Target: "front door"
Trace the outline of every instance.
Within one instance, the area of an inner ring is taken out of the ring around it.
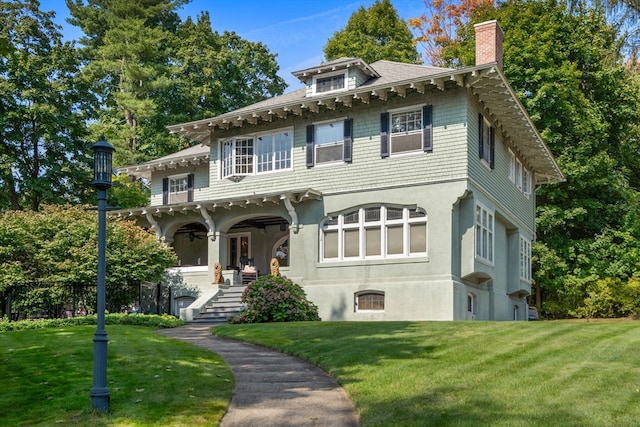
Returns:
[[[241,263],[240,258],[251,258],[251,237],[250,233],[234,233],[229,235],[228,242],[228,249],[227,253],[229,254],[228,264],[228,268],[239,268]]]

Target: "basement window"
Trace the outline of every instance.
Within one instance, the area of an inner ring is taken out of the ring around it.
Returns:
[[[385,296],[384,292],[378,291],[365,291],[355,294],[355,306],[356,312],[384,311],[385,300]]]

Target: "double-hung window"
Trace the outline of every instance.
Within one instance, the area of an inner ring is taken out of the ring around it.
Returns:
[[[531,241],[520,235],[520,246],[519,250],[520,254],[520,279],[529,282],[531,281]]]
[[[478,128],[479,150],[479,156],[492,170],[495,166],[495,130],[480,112],[478,115]]]
[[[307,144],[306,161],[307,167],[312,167],[315,165],[352,161],[352,138],[353,120],[350,119],[319,123],[307,126]]]
[[[163,204],[173,204],[189,202],[193,201],[194,178],[194,174],[184,174],[182,175],[176,175],[164,178],[162,183],[163,187]]]
[[[376,258],[391,258],[427,255],[427,215],[422,209],[385,206],[360,207],[348,212],[331,216],[321,223],[321,252],[323,261],[334,261]]]
[[[509,151],[510,163],[509,174],[509,178],[514,184],[518,190],[522,191],[528,198],[531,193],[532,189],[532,174],[522,163],[510,149]]]
[[[494,263],[494,213],[483,206],[479,204],[476,205],[475,224],[476,233],[475,238],[475,250],[476,258],[490,263]]]
[[[432,106],[418,106],[407,109],[398,110],[387,112],[381,114],[381,157],[387,157],[399,154],[418,152],[424,151],[427,152],[432,151],[433,145]]]
[[[222,168],[221,172],[222,178],[259,174],[274,171],[292,169],[292,152],[293,140],[291,131],[287,130],[249,136],[243,136],[234,138],[221,142],[221,160]]]

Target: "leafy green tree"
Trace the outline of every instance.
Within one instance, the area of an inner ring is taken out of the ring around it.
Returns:
[[[564,171],[567,182],[551,186],[542,186],[538,191],[537,243],[534,247],[536,264],[534,279],[540,294],[543,311],[548,315],[566,316],[596,302],[593,290],[599,280],[608,278],[629,282],[640,270],[638,206],[638,169],[640,93],[637,76],[624,66],[618,50],[619,33],[615,26],[609,25],[602,9],[591,8],[584,5],[569,10],[564,3],[524,0],[510,0],[494,8],[477,9],[469,25],[460,28],[457,41],[443,50],[443,57],[454,63],[473,65],[474,48],[473,23],[496,18],[505,32],[504,53],[504,72]]]
[[[52,21],[53,13],[40,12],[37,0],[0,2],[0,38],[6,41],[7,48],[0,57],[0,209],[38,209],[42,203],[58,203],[75,200],[87,201],[87,190],[90,184],[90,166],[86,154],[89,150],[85,122],[94,117],[96,100],[89,90],[89,86],[78,78],[80,66],[73,43],[63,42],[60,30]]]
[[[105,105],[94,136],[104,134],[117,149],[114,158],[114,165],[132,164],[163,156],[185,148],[185,141],[167,133],[165,126],[179,122],[197,120],[245,106],[271,96],[281,94],[285,88],[284,80],[276,75],[278,68],[275,58],[262,43],[251,43],[232,33],[219,34],[212,31],[208,13],[202,14],[195,23],[190,19],[182,23],[175,10],[188,0],[147,0],[132,2],[128,0],[73,0],[67,0],[71,15],[69,22],[81,28],[85,35],[78,40],[84,47],[81,51],[86,62],[84,73],[86,80],[92,81]]]
[[[419,58],[413,40],[413,36],[406,22],[402,20],[389,0],[376,0],[376,2],[367,9],[362,6],[352,14],[345,28],[336,32],[328,41],[324,48],[324,55],[328,61],[342,57],[359,57],[369,63],[379,60],[386,60],[409,63],[419,63]]]
[[[174,101],[165,103],[165,113],[174,123],[190,121],[214,116],[234,110],[283,93],[286,87],[285,81],[277,75],[278,67],[275,55],[270,53],[264,44],[246,41],[234,33],[226,31],[220,34],[212,30],[209,14],[205,12],[200,15],[194,23],[190,17],[178,27],[175,46],[170,60],[175,65],[173,83],[164,97]]]
[[[97,280],[97,222],[96,213],[81,206],[59,205],[44,205],[40,212],[26,211],[10,211],[0,214],[0,290],[5,296],[11,293],[15,309],[27,313],[41,311],[53,316],[58,315],[64,305],[70,306],[74,288],[87,297],[85,302],[91,312],[95,299],[95,284]],[[107,307],[109,311],[118,311],[124,306],[136,300],[138,293],[137,281],[158,281],[166,269],[175,264],[175,256],[171,249],[157,242],[154,235],[130,222],[109,217],[107,228]]]
[[[154,120],[161,111],[162,101],[156,94],[170,85],[170,67],[167,51],[172,42],[180,18],[174,10],[187,0],[146,0],[133,2],[126,0],[91,0],[85,5],[83,0],[67,1],[71,16],[68,22],[81,28],[85,35],[78,40],[84,47],[81,51],[86,62],[83,72],[86,80],[91,81],[105,105],[98,133],[104,133],[117,149],[114,159],[116,165],[130,164],[145,160],[157,154],[158,148],[154,144],[161,144],[160,155],[167,151],[178,151],[178,139],[167,135],[162,123]]]

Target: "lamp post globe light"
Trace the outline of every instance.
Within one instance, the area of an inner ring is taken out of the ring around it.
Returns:
[[[92,184],[98,191],[98,261],[97,284],[97,326],[94,338],[94,351],[93,384],[90,394],[92,408],[97,411],[110,412],[110,396],[107,384],[107,348],[108,340],[105,325],[106,264],[106,229],[107,191],[112,185],[112,153],[116,150],[103,137],[91,148],[94,156],[94,178]]]

